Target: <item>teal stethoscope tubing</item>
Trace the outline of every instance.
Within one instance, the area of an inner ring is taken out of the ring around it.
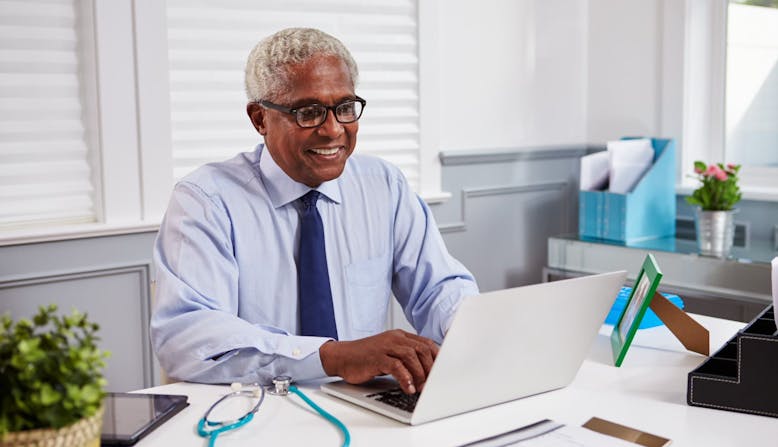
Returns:
[[[316,404],[303,393],[295,386],[293,385],[289,387],[289,392],[296,394],[323,417],[341,430],[344,436],[344,441],[341,447],[346,447],[350,446],[350,434],[346,426],[339,420]]]
[[[214,447],[217,436],[224,432],[242,427],[252,420],[254,415],[258,410],[265,397],[265,393],[264,388],[258,387],[261,392],[259,401],[246,415],[225,425],[225,422],[208,421],[207,418],[211,411],[220,403],[228,398],[240,395],[254,395],[254,390],[241,390],[233,392],[223,396],[219,399],[209,408],[204,417],[199,420],[197,430],[200,436],[209,438],[208,447]],[[350,434],[346,426],[338,419],[316,404],[294,385],[293,385],[288,387],[288,391],[297,395],[324,418],[340,429],[344,436],[344,440],[342,447],[350,447]],[[217,427],[210,430],[209,427]]]
[[[258,410],[264,399],[265,395],[264,387],[257,387],[260,393],[258,402],[250,411],[240,418],[225,425],[225,422],[209,421],[207,419],[211,411],[220,403],[228,398],[241,395],[254,396],[256,391],[252,390],[240,390],[232,392],[223,396],[215,402],[211,406],[202,418],[198,421],[197,431],[200,436],[209,438],[208,447],[214,447],[216,439],[220,433],[239,428],[251,421],[254,415]],[[214,428],[209,430],[212,426],[217,428]]]

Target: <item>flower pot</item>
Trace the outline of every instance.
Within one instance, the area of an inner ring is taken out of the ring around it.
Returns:
[[[0,438],[0,447],[99,447],[103,414],[102,406],[94,415],[82,419],[70,425],[57,429],[37,429],[8,433]]]
[[[731,249],[734,236],[734,215],[737,210],[721,211],[705,211],[698,208],[695,217],[695,224],[698,246],[700,254],[708,256],[721,257],[727,257]]]

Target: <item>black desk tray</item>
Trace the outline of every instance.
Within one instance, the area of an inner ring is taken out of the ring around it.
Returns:
[[[773,417],[778,417],[778,342],[773,306],[770,305],[717,352],[688,375],[687,400],[689,405],[741,412]]]

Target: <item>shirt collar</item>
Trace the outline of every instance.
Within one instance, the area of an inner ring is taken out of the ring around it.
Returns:
[[[259,169],[264,184],[274,208],[278,208],[296,200],[312,189],[316,189],[330,200],[336,203],[341,203],[342,199],[340,187],[340,178],[325,182],[320,185],[316,188],[311,188],[304,184],[297,182],[288,176],[278,165],[267,150],[264,144],[259,144],[256,150],[259,157]]]

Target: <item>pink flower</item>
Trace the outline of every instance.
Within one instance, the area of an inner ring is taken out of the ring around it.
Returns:
[[[720,181],[726,181],[728,177],[727,173],[716,165],[713,164],[708,167],[706,171],[702,173],[703,176],[708,177],[714,177]]]
[[[701,160],[695,160],[694,165],[694,177],[702,184],[685,200],[690,204],[698,206],[707,211],[730,210],[741,198],[740,190],[737,184],[738,180],[738,175],[741,165],[730,163],[714,163],[709,165]]]

